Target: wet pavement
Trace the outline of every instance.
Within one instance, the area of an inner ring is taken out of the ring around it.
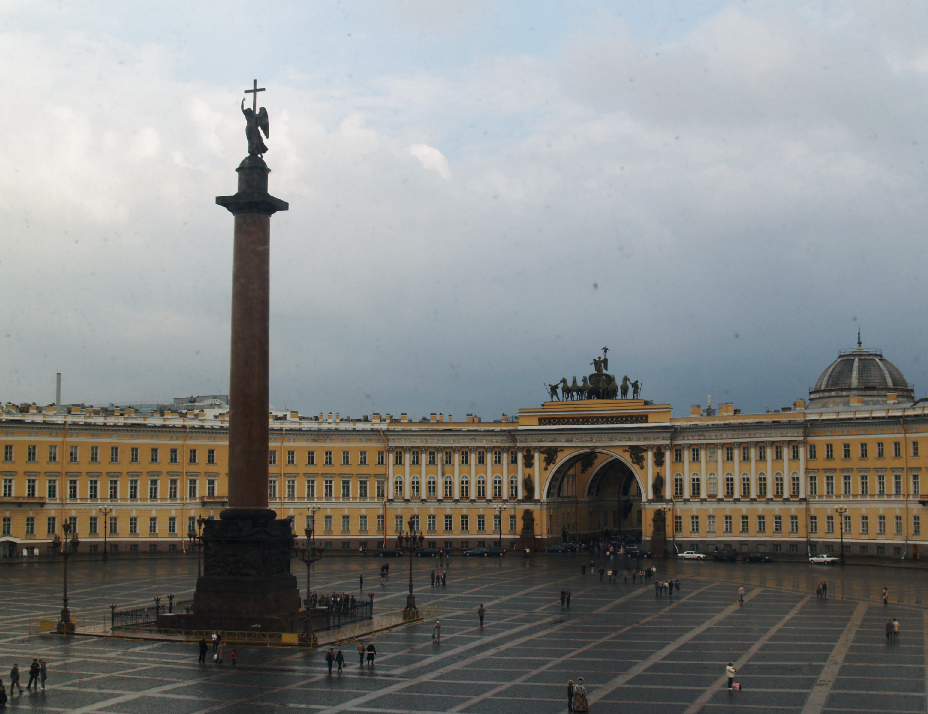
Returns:
[[[48,689],[11,696],[8,708],[71,712],[256,712],[286,709],[332,712],[505,712],[538,714],[566,711],[566,680],[584,677],[593,711],[682,712],[742,710],[771,711],[926,711],[926,570],[878,566],[813,566],[802,562],[757,564],[641,560],[641,566],[656,565],[659,579],[680,579],[680,596],[656,596],[653,584],[622,583],[620,561],[618,583],[582,569],[579,555],[533,555],[531,559],[451,558],[445,587],[430,587],[429,570],[440,567],[436,559],[413,559],[418,604],[436,609],[441,623],[441,642],[432,641],[434,619],[376,634],[376,665],[358,667],[357,642],[342,643],[347,665],[342,674],[327,675],[323,650],[257,646],[237,647],[237,663],[198,665],[196,646],[176,643],[29,634],[31,622],[56,616],[61,604],[61,562],[0,564],[0,676],[9,688],[9,669],[15,661],[26,672],[33,657],[44,657],[49,667]],[[122,608],[152,605],[154,596],[189,598],[196,578],[196,559],[180,558],[68,562],[71,612],[90,620],[107,618],[111,602]],[[374,591],[378,612],[402,609],[408,585],[408,559],[390,559],[392,576],[381,586],[377,557],[327,555],[314,568],[312,578],[317,592],[358,592],[358,575],[364,573],[365,593]],[[883,625],[893,616],[902,624],[898,643],[887,644]],[[724,665],[732,661],[742,690],[727,691]],[[828,598],[817,598],[814,587],[822,578],[828,581]],[[571,590],[570,608],[560,606],[561,588]],[[305,567],[295,560],[292,571],[305,583]],[[487,613],[481,628],[475,609],[483,602]],[[737,589],[745,586],[745,604],[739,605]],[[889,589],[889,605],[881,603],[882,587]]]

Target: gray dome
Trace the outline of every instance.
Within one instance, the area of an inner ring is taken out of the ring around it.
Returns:
[[[810,405],[827,406],[849,405],[852,397],[860,397],[864,404],[886,404],[889,394],[895,394],[898,401],[913,401],[914,392],[899,369],[878,351],[863,348],[858,341],[858,347],[851,351],[840,354],[838,358],[823,371],[810,393]]]

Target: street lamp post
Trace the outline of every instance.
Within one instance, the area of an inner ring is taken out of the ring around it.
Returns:
[[[499,539],[498,544],[501,549],[502,547],[502,514],[504,510],[502,506],[497,506],[495,509],[498,527],[498,531]],[[502,565],[502,557],[500,557],[499,567],[503,566]]]
[[[102,559],[105,563],[108,559],[107,537],[108,531],[108,516],[113,510],[112,508],[104,507],[97,510],[103,515],[104,521],[103,525],[104,535],[104,549]]]
[[[410,516],[408,524],[408,532],[399,534],[397,538],[397,548],[409,553],[409,589],[404,615],[408,618],[414,615],[417,610],[414,592],[413,591],[413,555],[422,548],[423,542],[423,536],[421,532],[416,532],[415,527],[415,516]]]
[[[70,523],[64,522],[63,527],[65,538],[63,539],[56,533],[52,543],[54,551],[61,554],[63,559],[63,607],[60,614],[60,619],[57,625],[57,633],[62,634],[73,634],[75,629],[68,606],[67,571],[67,563],[70,556],[76,553],[80,542],[78,538],[76,528],[72,535]]]
[[[198,579],[202,574],[202,557],[201,553],[203,545],[202,538],[202,529],[207,519],[201,516],[196,519],[197,529],[196,533],[191,528],[188,532],[189,547],[196,550],[198,555]]]
[[[297,554],[301,561],[305,563],[307,567],[307,574],[306,589],[307,595],[306,602],[308,611],[311,592],[311,577],[310,575],[312,564],[316,562],[322,557],[323,551],[323,547],[316,544],[314,538],[314,529],[308,526],[305,531],[307,542],[305,547],[301,547],[297,549]]]
[[[843,507],[839,507],[834,510],[839,515],[840,535],[840,563],[843,567],[845,563],[845,553],[843,540],[844,534],[844,515],[847,511],[847,508]]]

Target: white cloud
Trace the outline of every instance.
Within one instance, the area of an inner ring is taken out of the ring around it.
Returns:
[[[414,144],[409,147],[409,153],[420,161],[423,167],[431,171],[438,173],[444,180],[451,180],[451,175],[450,168],[446,157],[436,148],[423,144]]]

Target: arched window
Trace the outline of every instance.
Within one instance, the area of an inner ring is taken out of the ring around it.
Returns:
[[[697,474],[691,474],[691,497],[696,498],[701,497],[701,477]]]
[[[680,473],[674,475],[674,496],[677,498],[682,498],[684,494],[684,484],[683,477]]]
[[[493,499],[502,499],[502,478],[497,475],[493,477]]]
[[[710,497],[716,497],[718,493],[718,484],[717,477],[715,473],[710,473],[707,478],[707,495]]]
[[[751,481],[749,473],[743,473],[741,477],[741,498],[750,498],[751,490]]]
[[[757,492],[759,498],[767,498],[767,479],[766,474],[762,472],[758,474],[757,481]]]
[[[411,498],[416,499],[420,498],[420,482],[418,477],[413,477],[411,480]]]
[[[437,481],[434,476],[430,476],[427,480],[427,498],[431,499],[435,499],[437,496]]]
[[[518,476],[510,476],[509,483],[509,500],[517,500],[518,496]]]
[[[735,496],[735,484],[734,477],[732,473],[726,473],[725,478],[725,496],[730,498]]]
[[[791,477],[791,496],[795,497],[799,497],[800,493],[800,477],[798,472],[792,472]]]
[[[486,480],[484,476],[478,476],[477,481],[477,499],[486,499]]]
[[[463,499],[469,499],[469,476],[462,476],[460,486],[460,497]]]
[[[396,477],[394,483],[394,498],[399,499],[403,499],[403,479],[400,477]]]
[[[775,497],[782,497],[784,494],[784,479],[782,473],[777,472],[775,475]]]
[[[446,499],[453,499],[453,482],[451,476],[445,476],[443,483],[443,497]]]

